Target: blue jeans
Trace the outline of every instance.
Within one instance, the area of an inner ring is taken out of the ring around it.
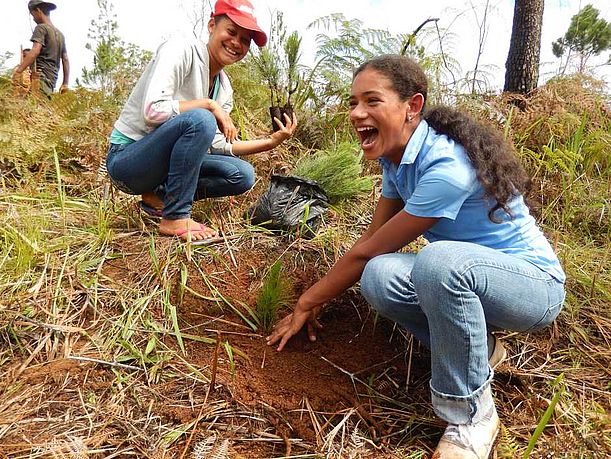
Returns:
[[[164,203],[163,219],[176,219],[189,218],[194,200],[240,194],[248,190],[254,185],[255,175],[253,167],[247,162],[233,156],[215,155],[208,154],[216,131],[216,120],[210,111],[200,109],[195,109],[180,114],[169,120],[141,139],[133,143],[124,145],[111,144],[107,156],[107,169],[113,183],[121,190],[130,194],[157,193]]]
[[[488,363],[488,338],[490,330],[504,329],[520,331],[532,331],[550,324],[558,315],[563,305],[565,294],[563,284],[530,263],[499,251],[471,243],[451,241],[439,241],[427,245],[417,254],[395,253],[378,256],[368,262],[361,277],[361,291],[369,303],[382,315],[400,324],[430,349],[432,375],[430,384],[434,411],[439,417],[453,424],[475,422],[494,407],[490,387],[493,372]]]

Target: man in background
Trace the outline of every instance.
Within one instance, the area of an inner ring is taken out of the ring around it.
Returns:
[[[40,78],[40,89],[48,98],[53,93],[59,72],[60,60],[63,71],[63,79],[60,89],[60,94],[68,90],[69,72],[69,64],[64,35],[51,23],[50,12],[57,8],[55,4],[39,0],[29,0],[28,5],[29,12],[37,25],[34,30],[31,39],[33,46],[23,59],[21,63],[14,71],[13,80],[19,82],[22,78],[22,73],[34,63],[34,70]]]

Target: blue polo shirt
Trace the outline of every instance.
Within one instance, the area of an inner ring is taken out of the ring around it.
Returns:
[[[514,198],[509,204],[513,219],[502,210],[497,210],[495,215],[501,223],[494,223],[488,217],[488,211],[494,205],[491,201],[484,198],[484,190],[476,177],[476,173],[463,147],[446,136],[437,132],[423,119],[408,142],[399,165],[394,164],[385,158],[380,159],[383,171],[382,196],[391,199],[400,199],[405,203],[404,210],[414,216],[439,218],[438,222],[423,235],[430,242],[445,240],[469,242],[492,248],[523,259],[532,263],[561,282],[565,282],[565,275],[551,246],[536,224],[521,196]]]

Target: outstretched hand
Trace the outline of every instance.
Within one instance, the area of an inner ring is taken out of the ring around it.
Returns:
[[[316,331],[323,328],[317,318],[320,308],[315,308],[311,310],[305,311],[297,305],[294,312],[282,319],[275,327],[272,333],[266,339],[268,345],[273,345],[279,341],[277,349],[279,352],[284,348],[289,339],[299,332],[304,325],[307,325],[307,330],[310,341],[316,341]]]
[[[274,121],[279,129],[270,136],[275,146],[277,146],[294,135],[297,127],[297,119],[294,112],[291,119],[285,112],[283,121],[276,117],[274,117]]]

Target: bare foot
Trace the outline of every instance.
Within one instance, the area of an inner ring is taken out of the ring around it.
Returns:
[[[193,220],[194,219],[187,219],[169,220],[163,219],[160,221],[159,230],[160,234],[171,236],[176,236],[185,241],[196,241],[209,239],[218,236],[217,231]]]
[[[157,210],[163,210],[164,206],[163,202],[158,195],[153,192],[142,193],[141,198],[142,202],[148,206]]]

